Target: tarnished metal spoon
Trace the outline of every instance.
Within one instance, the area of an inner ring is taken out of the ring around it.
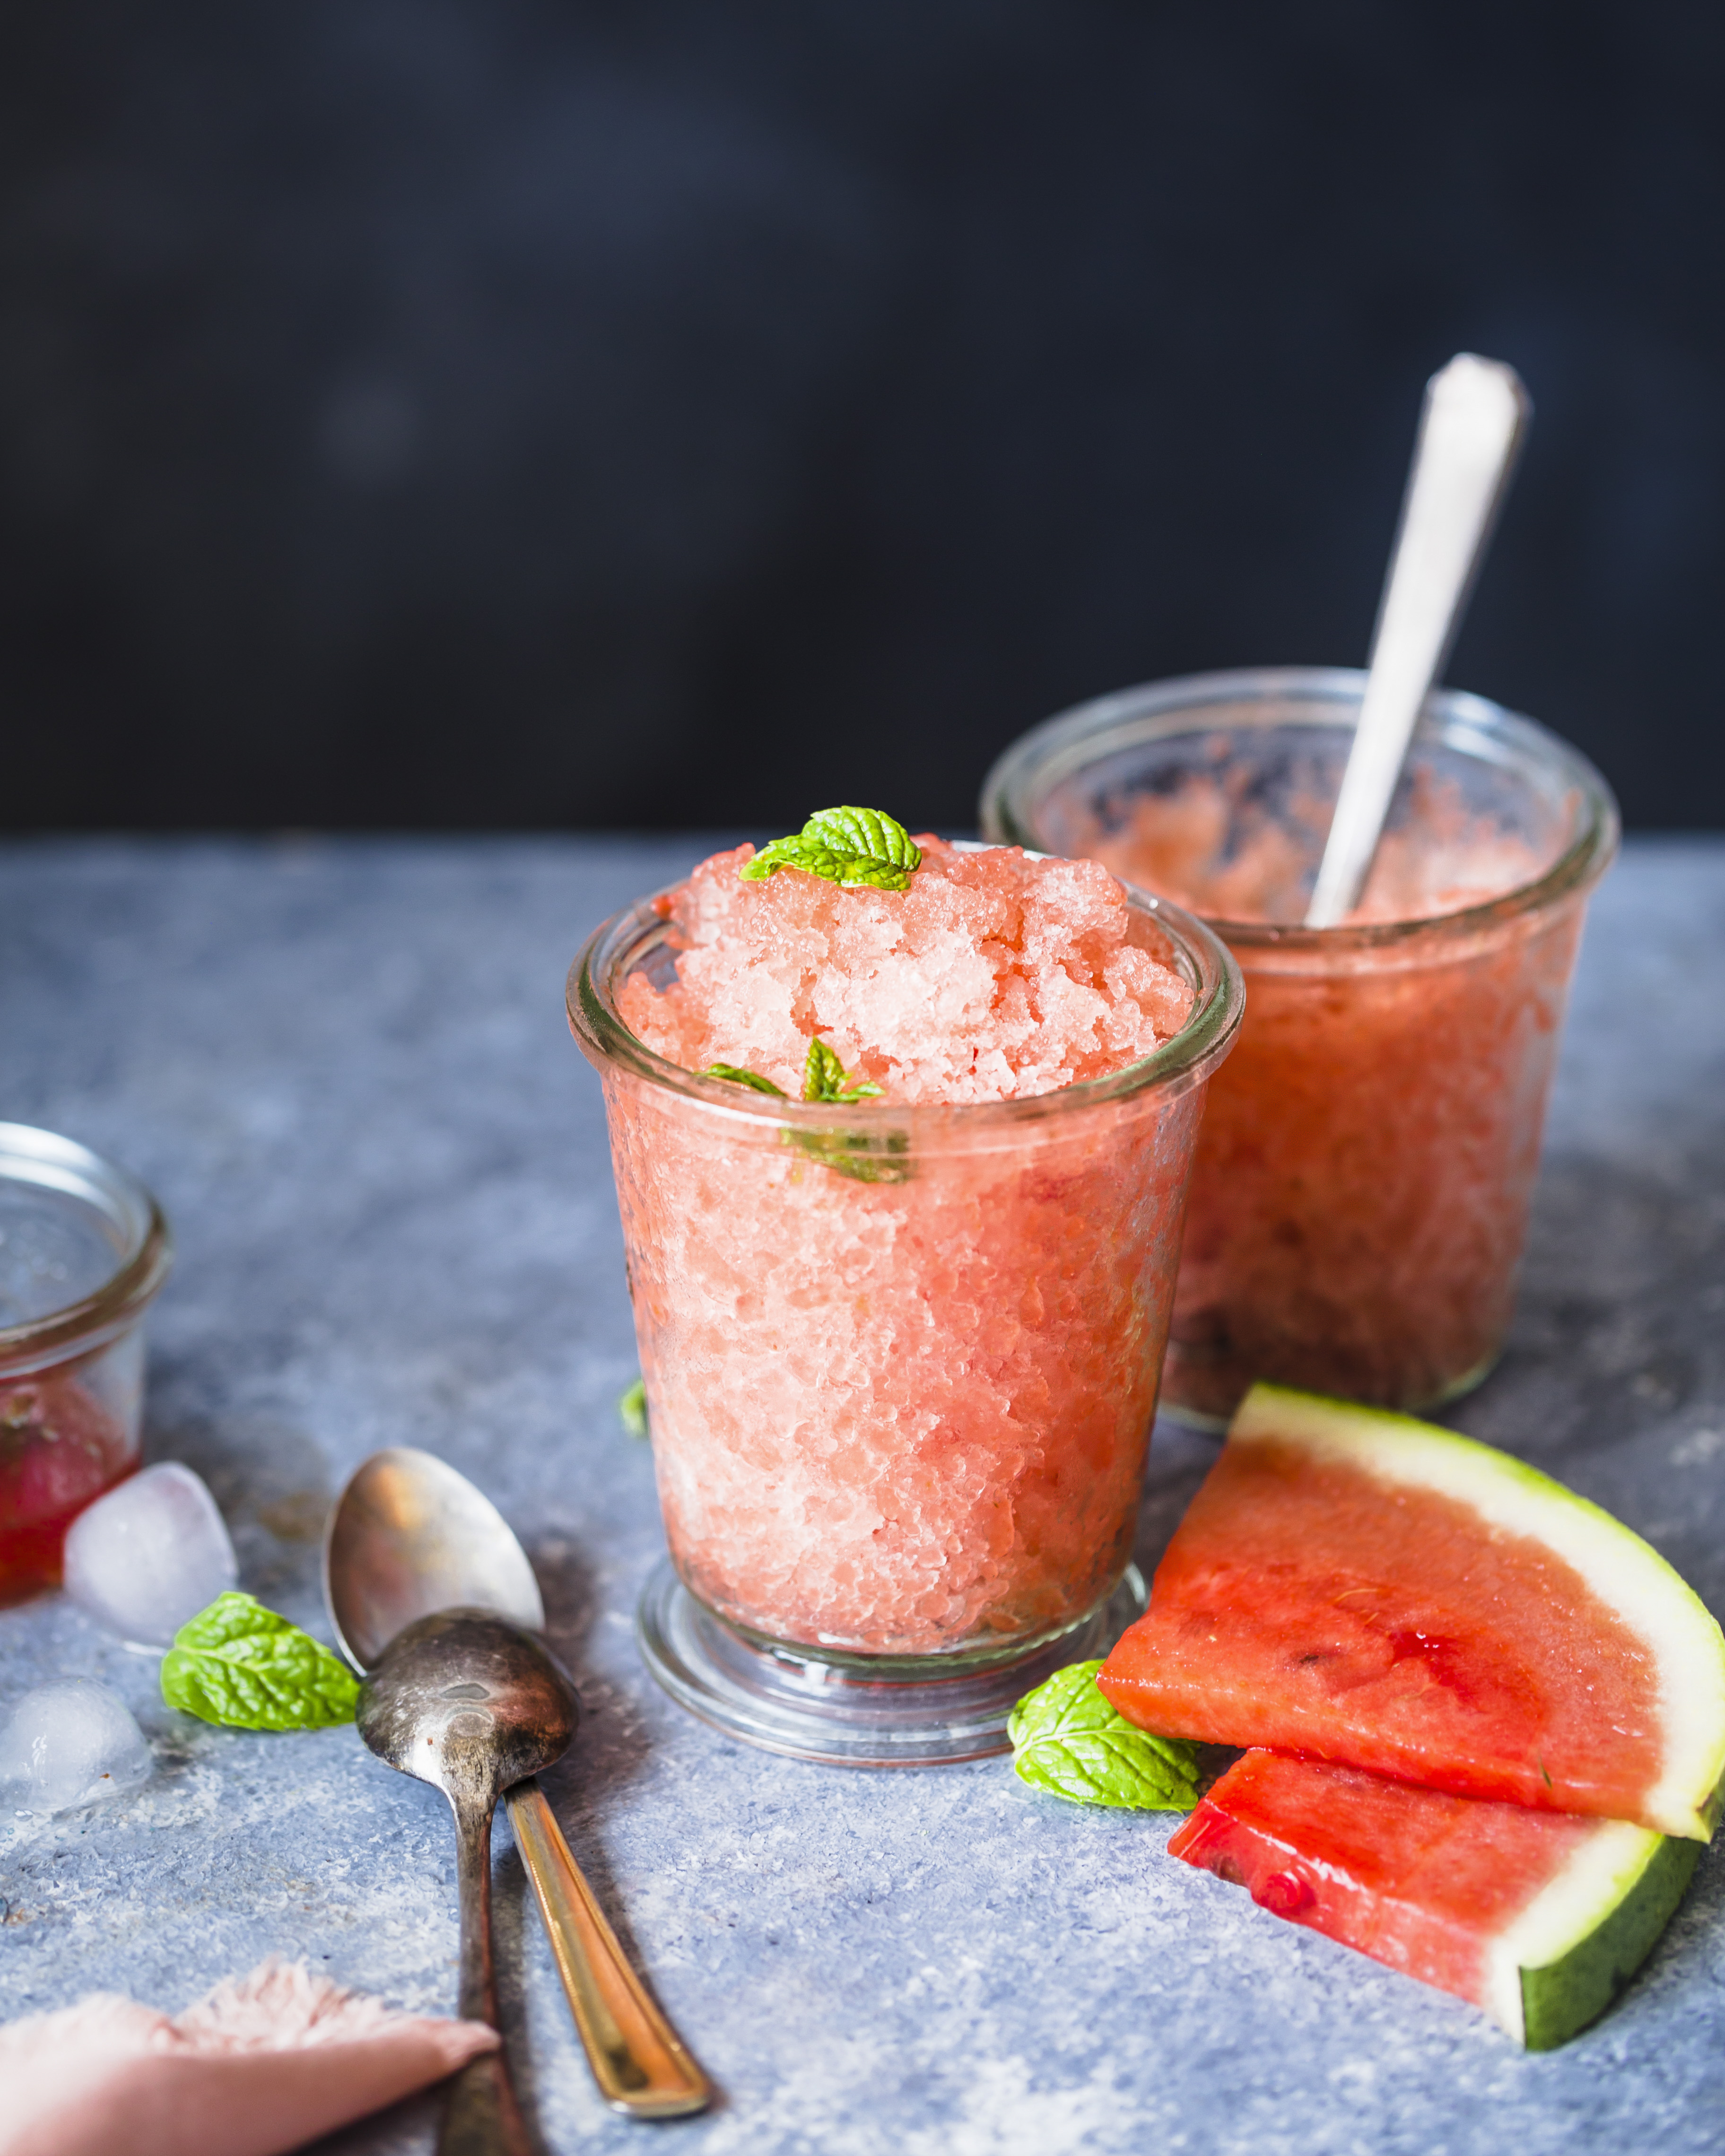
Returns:
[[[325,1595],[338,1639],[354,1666],[364,1673],[406,1627],[428,1614],[455,1604],[492,1611],[532,1633],[544,1629],[543,1602],[525,1552],[495,1507],[459,1472],[426,1452],[403,1446],[373,1455],[351,1477],[331,1516],[325,1546]],[[506,1792],[511,1825],[547,1928],[578,2033],[602,2095],[612,2108],[638,2118],[669,2118],[701,2111],[712,2100],[707,2079],[633,1969],[569,1850],[549,1804],[536,1783],[527,1779]]]
[[[488,1611],[458,1609],[422,1618],[392,1639],[361,1688],[355,1718],[367,1746],[391,1765],[443,1790],[451,1804],[456,1830],[460,1940],[459,2014],[497,2025],[490,1919],[490,1830],[499,1794],[560,1758],[575,1733],[577,1707],[573,1688],[537,1638]],[[449,2093],[439,2145],[439,2156],[533,2156],[501,2046],[462,2068]]]

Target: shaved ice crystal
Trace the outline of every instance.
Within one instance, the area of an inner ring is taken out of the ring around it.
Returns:
[[[45,1684],[22,1697],[0,1728],[0,1793],[9,1807],[49,1815],[109,1801],[139,1788],[151,1775],[154,1761],[136,1718],[116,1693],[95,1680],[74,1678]]]
[[[822,1037],[853,1076],[880,1085],[890,1101],[960,1104],[1033,1096],[1106,1075],[1151,1054],[1183,1025],[1193,1003],[1190,986],[1154,949],[1154,930],[1129,907],[1121,884],[1097,862],[1031,859],[1018,848],[965,850],[921,836],[923,861],[903,892],[843,886],[795,869],[746,882],[737,871],[755,855],[748,844],[704,861],[670,901],[677,978],[662,993],[639,971],[625,979],[618,998],[624,1021],[655,1052],[692,1070],[721,1063],[752,1070],[798,1097],[810,1037]]]

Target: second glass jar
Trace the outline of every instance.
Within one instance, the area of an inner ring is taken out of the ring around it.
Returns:
[[[1587,896],[1614,855],[1619,824],[1609,788],[1587,761],[1543,728],[1476,697],[1446,691],[1430,700],[1395,812],[1376,916],[1317,932],[1297,925],[1358,709],[1364,675],[1348,670],[1283,669],[1189,677],[1104,698],[1038,727],[1009,750],[986,783],[982,816],[988,837],[1101,860],[1124,878],[1174,894],[1209,919],[1242,967],[1248,1007],[1238,1049],[1211,1088],[1194,1175],[1163,1395],[1168,1410],[1204,1426],[1224,1423],[1256,1378],[1410,1411],[1432,1409],[1476,1384],[1499,1354],[1510,1319],[1561,1023]],[[1492,895],[1431,904],[1433,864],[1460,883],[1482,874]]]

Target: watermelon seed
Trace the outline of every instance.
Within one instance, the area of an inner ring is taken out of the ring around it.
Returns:
[[[1286,1918],[1294,1918],[1316,1899],[1311,1883],[1294,1871],[1284,1871],[1270,1875],[1251,1889],[1253,1900],[1272,1914]]]

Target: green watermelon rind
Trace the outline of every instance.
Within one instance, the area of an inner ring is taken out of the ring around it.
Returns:
[[[1612,1516],[1543,1473],[1487,1445],[1408,1416],[1260,1383],[1248,1394],[1229,1430],[1229,1444],[1287,1442],[1368,1471],[1380,1480],[1436,1491],[1471,1507],[1493,1528],[1538,1539],[1574,1568],[1590,1589],[1648,1645],[1660,1669],[1665,1750],[1664,1771],[1645,1799],[1643,1818],[1667,1835],[1703,1842],[1710,1838],[1725,1776],[1725,1635],[1706,1606],[1659,1553]]]
[[[1620,1994],[1662,1934],[1687,1885],[1701,1853],[1696,1840],[1666,1837],[1625,1822],[1604,1822],[1579,1846],[1570,1861],[1490,1944],[1486,1979],[1486,2010],[1530,2051],[1555,2049],[1599,2018]]]

